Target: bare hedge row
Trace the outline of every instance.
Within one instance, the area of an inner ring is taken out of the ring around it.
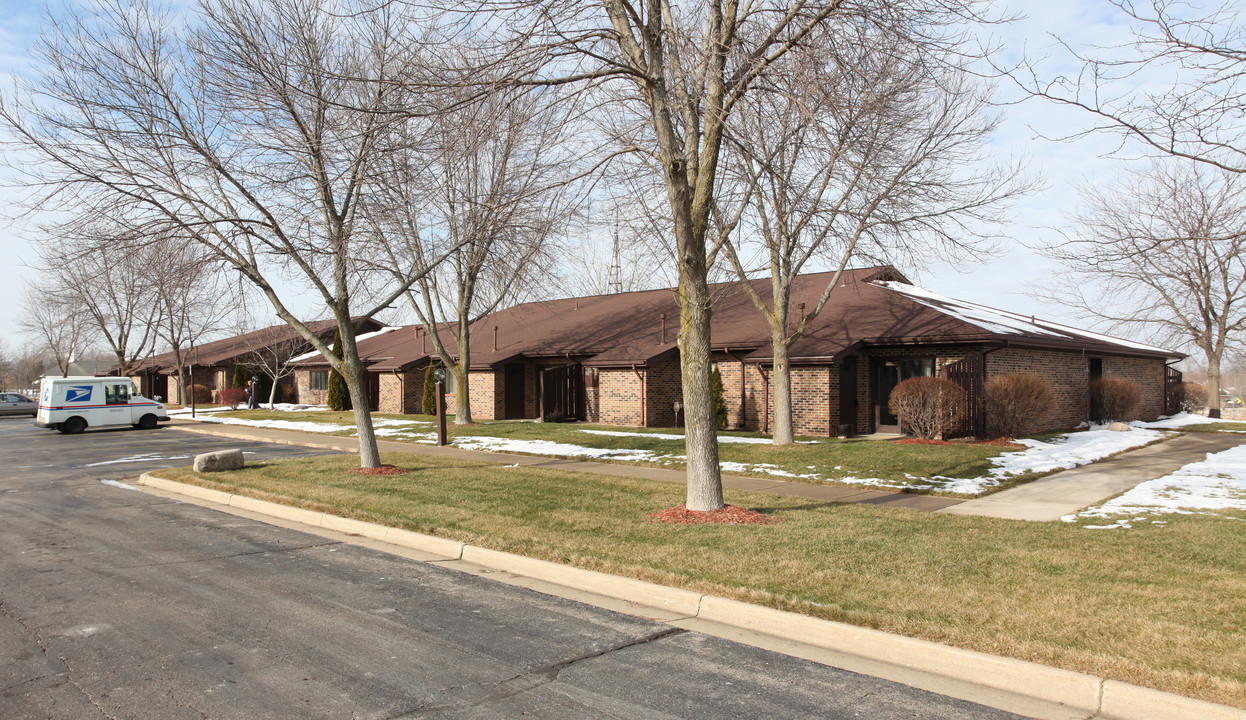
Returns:
[[[1014,438],[1034,433],[1044,428],[1055,403],[1055,394],[1050,382],[1036,375],[1026,373],[993,378],[985,383],[984,394],[987,434],[993,438]],[[918,376],[899,383],[890,394],[889,410],[899,417],[905,429],[920,438],[933,439],[963,422],[967,411],[966,392],[958,385],[948,379]],[[1104,377],[1090,381],[1089,386],[1092,421],[1103,423],[1126,419],[1141,400],[1141,387],[1135,382],[1124,378]],[[1191,412],[1200,410],[1206,405],[1207,393],[1205,386],[1185,382],[1180,388],[1182,409]]]

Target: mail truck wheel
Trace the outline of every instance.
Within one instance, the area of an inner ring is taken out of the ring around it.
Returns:
[[[146,430],[151,430],[156,428],[158,424],[158,418],[153,414],[147,414],[142,416],[137,426],[141,429]]]
[[[82,432],[86,429],[87,425],[86,421],[80,417],[74,416],[66,420],[60,427],[61,432],[67,434],[77,434]]]

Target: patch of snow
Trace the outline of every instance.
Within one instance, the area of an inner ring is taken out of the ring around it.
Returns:
[[[1109,518],[1125,515],[1216,513],[1220,511],[1246,509],[1246,446],[1239,446],[1222,452],[1208,455],[1204,461],[1187,465],[1164,477],[1142,483],[1112,500],[1078,513],[1078,517]]]
[[[231,425],[236,425],[317,433],[329,433],[356,429],[354,425],[343,425],[310,421],[265,420],[242,418],[229,418],[209,416],[199,419],[199,421]]]
[[[928,478],[908,477],[910,482],[868,477],[857,477],[839,465],[824,474],[809,466],[809,473],[795,473],[772,464],[724,461],[719,464],[724,472],[820,482],[833,482],[890,489],[915,489],[936,490],[971,496],[979,495],[1013,475],[1029,472],[1043,472],[1074,467],[1163,438],[1168,434],[1155,429],[1137,428],[1130,432],[1112,432],[1100,425],[1087,431],[1067,434],[1049,441],[1021,440],[1028,447],[1023,451],[1004,453],[992,459],[995,466],[987,476],[970,478],[935,476]],[[666,454],[634,448],[594,448],[571,443],[486,436],[461,436],[451,440],[454,446],[464,449],[504,453],[508,452],[584,459],[642,462],[671,466],[685,462],[686,455]],[[436,444],[436,433],[427,431],[428,421],[378,419],[373,422],[378,436],[396,438],[426,444]],[[355,430],[354,425],[257,419],[205,417],[203,421],[323,433]],[[683,434],[595,430],[580,430],[588,434],[619,437],[653,437],[682,440]],[[745,438],[725,435],[720,442],[770,443],[768,438]]]
[[[100,480],[101,483],[107,485],[119,488],[133,491],[142,492],[140,488],[118,481],[104,478]]]
[[[991,474],[997,477],[1028,472],[1047,472],[1084,465],[1099,459],[1164,438],[1167,433],[1142,428],[1127,432],[1111,432],[1104,426],[1095,425],[1086,431],[1066,434],[1048,441],[1025,439],[1015,441],[1027,446],[1027,450],[1004,453],[992,460],[996,465]]]
[[[1135,349],[1156,352],[1168,352],[1162,348],[1113,337],[1057,323],[944,296],[916,286],[894,281],[876,283],[889,289],[910,296],[919,303],[989,331],[1005,334],[1017,334],[1025,332],[1051,336],[1073,336],[1125,346]]]
[[[190,459],[194,455],[164,455],[157,453],[150,453],[146,454],[134,455],[107,461],[101,461],[80,466],[82,467],[94,467],[115,464],[120,464],[146,462],[158,460],[171,460]]]
[[[504,453],[511,452],[540,455],[549,455],[580,458],[643,461],[650,461],[671,456],[657,454],[650,450],[590,448],[578,445],[542,440],[527,440],[486,436],[463,436],[454,439],[453,445],[465,449]]]
[[[1194,425],[1220,423],[1240,423],[1246,426],[1246,421],[1223,418],[1211,418],[1201,415],[1182,412],[1172,416],[1162,416],[1158,420],[1151,422],[1134,421],[1129,424],[1134,427],[1157,429],[1168,429],[1179,428]]]
[[[596,435],[619,437],[636,437],[683,441],[686,436],[682,434],[666,433],[650,433],[619,431],[581,429],[579,432]],[[718,435],[719,444],[772,444],[772,438],[745,437],[737,436]],[[799,444],[817,444],[818,441],[798,441]]]
[[[200,407],[195,410],[196,414],[207,414],[231,411],[232,409],[226,406],[221,406],[217,407],[212,407],[208,408]],[[167,411],[170,416],[181,415],[191,415],[192,411],[191,407],[184,407],[180,409],[171,409]]]

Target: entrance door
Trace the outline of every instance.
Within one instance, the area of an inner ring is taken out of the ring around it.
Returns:
[[[889,400],[891,392],[900,381],[900,367],[898,362],[892,361],[878,361],[875,370],[876,389],[875,394],[877,401],[875,416],[875,431],[896,433],[900,431],[898,418],[889,410]]]
[[[872,367],[874,380],[875,418],[875,432],[897,433],[901,431],[899,420],[889,409],[890,394],[900,382],[914,377],[933,376],[933,368],[934,362],[932,358],[910,358],[899,360],[891,360],[875,359]]]
[[[523,419],[526,415],[526,375],[524,363],[511,363],[504,366],[504,410],[506,419]]]
[[[857,358],[853,356],[845,359],[840,368],[838,392],[839,408],[839,424],[847,426],[847,433],[852,434],[856,433],[858,400],[857,377]],[[832,435],[836,429],[832,428]]]

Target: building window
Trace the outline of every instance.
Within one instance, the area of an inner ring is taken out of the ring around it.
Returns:
[[[313,391],[323,391],[327,390],[328,384],[328,370],[312,370],[309,374],[309,389]]]

